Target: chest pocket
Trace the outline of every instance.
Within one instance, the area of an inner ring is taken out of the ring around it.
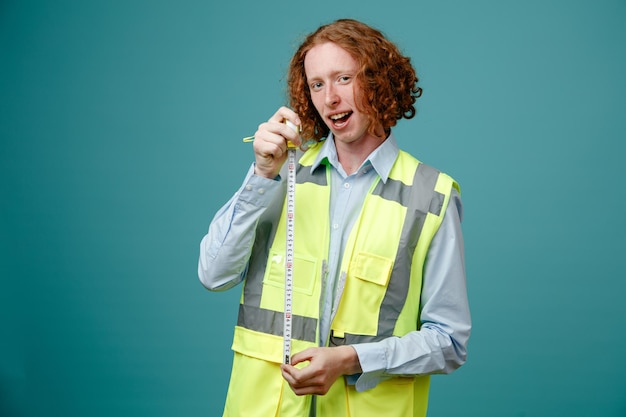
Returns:
[[[317,318],[319,302],[315,296],[318,292],[316,289],[320,284],[316,281],[319,275],[317,271],[320,271],[319,261],[313,257],[309,257],[296,254],[294,255],[293,278],[293,302],[292,311],[294,314]],[[265,273],[263,284],[263,295],[261,307],[282,311],[284,303],[285,277],[285,256],[283,251],[271,250],[269,254],[269,261]]]
[[[368,335],[377,335],[380,308],[386,293],[393,266],[393,260],[378,255],[362,252],[355,256],[347,272],[344,293],[337,314],[333,323],[333,331],[338,335],[345,333]]]

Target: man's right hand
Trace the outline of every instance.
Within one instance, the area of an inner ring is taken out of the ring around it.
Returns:
[[[299,128],[301,123],[297,114],[287,107],[281,107],[268,121],[260,125],[254,136],[253,146],[255,154],[255,174],[261,176],[272,179],[277,176],[287,157],[287,141],[292,142],[295,146],[300,146],[301,140],[299,134],[290,127],[285,124],[286,119],[290,121]]]

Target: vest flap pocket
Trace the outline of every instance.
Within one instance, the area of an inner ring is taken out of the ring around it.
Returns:
[[[361,252],[355,258],[352,265],[353,271],[353,275],[359,279],[374,283],[382,286],[386,286],[390,277],[393,265],[393,260],[369,253]]]

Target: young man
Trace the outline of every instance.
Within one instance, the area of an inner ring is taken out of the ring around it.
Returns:
[[[200,247],[199,278],[205,287],[216,292],[244,283],[233,344],[234,360],[224,416],[358,416],[426,416],[430,373],[450,373],[464,363],[471,326],[465,279],[463,238],[460,225],[462,210],[457,183],[449,177],[398,149],[391,129],[399,119],[414,117],[416,99],[422,94],[411,61],[377,30],[355,20],[343,19],[323,26],[307,37],[292,59],[289,71],[290,108],[282,107],[256,130],[254,142],[255,159],[240,189],[214,218]],[[288,140],[306,151],[299,156],[296,185],[292,341],[291,365],[282,364],[285,266],[285,167]],[[288,120],[299,128],[300,134],[284,123]],[[302,144],[302,138],[315,140],[312,146]]]

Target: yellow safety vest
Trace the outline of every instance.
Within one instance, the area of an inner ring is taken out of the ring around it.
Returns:
[[[458,189],[458,185],[452,178],[420,162],[401,150],[385,184],[378,177],[365,198],[362,210],[351,232],[343,255],[337,293],[341,296],[336,314],[332,320],[330,340],[321,345],[336,345],[374,342],[393,336],[401,336],[418,329],[423,266],[429,246],[442,221],[453,187]],[[284,214],[274,230],[266,223],[259,224],[241,299],[239,315],[232,346],[235,354],[224,416],[293,417],[308,417],[311,404],[311,396],[296,396],[281,376],[280,365],[283,361],[283,324],[286,222]],[[330,227],[328,213],[330,194],[330,169],[323,164],[311,172],[311,167],[321,147],[317,145],[306,152],[299,161],[296,190],[292,330],[292,353],[320,345],[318,324],[321,291],[327,266]],[[429,383],[429,376],[393,377],[364,392],[358,392],[342,378],[338,379],[327,394],[316,398],[317,417],[355,416],[360,417],[413,417],[426,415]]]

